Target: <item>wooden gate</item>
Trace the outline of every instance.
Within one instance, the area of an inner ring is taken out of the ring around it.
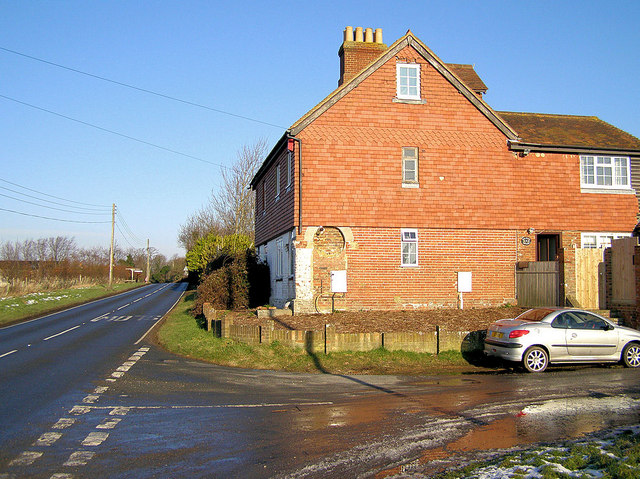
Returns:
[[[587,309],[604,309],[606,300],[605,297],[605,280],[603,256],[603,249],[575,249],[575,274],[576,288],[574,306]]]
[[[516,279],[518,306],[525,307],[537,307],[560,306],[560,273],[559,262],[553,261],[537,261],[539,262],[518,263],[516,270]]]

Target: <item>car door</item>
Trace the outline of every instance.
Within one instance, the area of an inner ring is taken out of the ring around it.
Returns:
[[[618,341],[618,333],[616,329],[609,326],[607,322],[596,316],[586,312],[576,311],[566,312],[568,322],[567,337],[567,348],[569,353],[574,359],[585,358],[598,358],[606,356],[611,356],[616,352]]]

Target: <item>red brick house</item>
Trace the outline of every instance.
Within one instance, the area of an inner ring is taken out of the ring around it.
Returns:
[[[470,65],[446,64],[410,32],[388,47],[383,43],[381,30],[352,31],[348,26],[340,51],[340,86],[289,128],[271,151],[250,184],[256,193],[255,241],[261,256],[271,265],[273,305],[291,304],[295,311],[323,311],[333,306],[337,309],[404,309],[460,306],[459,286],[463,286],[465,307],[517,304],[515,274],[518,261],[556,261],[563,249],[603,246],[613,237],[631,235],[638,211],[630,164],[640,159],[640,140],[594,117],[496,112],[482,98],[487,88]]]

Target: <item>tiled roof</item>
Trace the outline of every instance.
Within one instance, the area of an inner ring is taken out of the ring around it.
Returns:
[[[467,64],[455,64],[447,63],[446,66],[466,84],[471,89],[476,92],[485,93],[488,89],[482,80],[475,71],[473,65]]]
[[[640,140],[632,135],[609,124],[594,116],[580,116],[496,111],[518,134],[524,143],[559,146],[568,146],[592,148],[607,148],[625,150],[640,150]]]

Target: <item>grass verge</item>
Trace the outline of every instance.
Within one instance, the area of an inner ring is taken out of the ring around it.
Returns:
[[[339,352],[326,354],[314,353],[281,345],[276,342],[269,345],[250,345],[223,338],[214,337],[212,333],[200,328],[189,311],[193,306],[195,293],[188,293],[167,317],[157,334],[157,339],[160,345],[170,352],[183,356],[227,366],[257,369],[269,369],[302,372],[319,372],[333,374],[388,374],[411,375],[454,374],[478,369],[468,364],[459,352],[449,351],[438,355],[379,349],[367,352]]]
[[[99,285],[27,294],[22,296],[10,297],[0,299],[0,327],[59,311],[94,300],[122,292],[140,286],[140,283],[117,283],[110,288],[106,285]]]

